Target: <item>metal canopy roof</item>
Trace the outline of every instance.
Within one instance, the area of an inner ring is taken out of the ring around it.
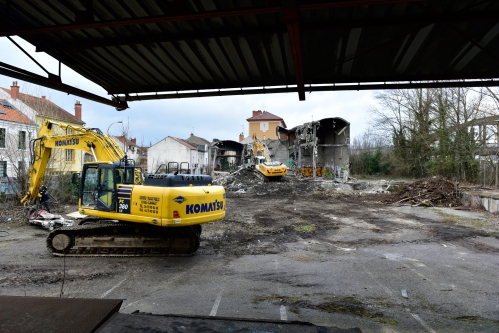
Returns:
[[[0,74],[38,84],[125,109],[127,101],[150,99],[286,92],[297,92],[300,100],[304,100],[306,91],[379,89],[446,86],[475,86],[498,85],[499,69],[499,1],[489,0],[285,0],[204,0],[176,1],[132,0],[122,1],[62,0],[0,0],[0,36],[19,36],[105,89],[114,97],[110,100],[63,84],[58,73],[47,73],[47,78],[0,62]]]

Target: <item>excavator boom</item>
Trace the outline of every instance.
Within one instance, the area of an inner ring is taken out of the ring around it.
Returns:
[[[93,156],[96,161],[119,161],[124,158],[125,154],[123,151],[111,137],[103,133],[99,129],[91,128],[78,127],[63,123],[56,123],[49,121],[45,121],[39,131],[39,138],[31,140],[31,153],[30,182],[28,191],[21,201],[22,204],[33,204],[37,197],[38,191],[43,182],[44,177],[47,165],[53,149],[74,149],[83,151]],[[66,134],[60,135],[54,134],[56,125],[62,129],[66,130]],[[143,183],[143,176],[140,177]]]

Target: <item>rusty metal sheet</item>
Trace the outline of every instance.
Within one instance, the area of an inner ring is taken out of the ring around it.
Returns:
[[[123,300],[111,299],[89,299],[42,297],[16,296],[0,296],[0,332],[17,333],[35,332],[54,333],[87,333],[94,332],[107,320],[120,309]]]

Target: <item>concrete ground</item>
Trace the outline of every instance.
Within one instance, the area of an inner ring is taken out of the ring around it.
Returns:
[[[298,186],[288,191],[274,191],[279,185],[270,185],[266,190],[255,193],[228,193],[226,219],[204,226],[201,247],[196,255],[186,258],[53,258],[45,249],[46,230],[25,224],[2,224],[0,229],[8,232],[0,240],[0,295],[50,296],[125,299],[120,312],[129,313],[137,311],[158,314],[173,314],[304,321],[318,325],[345,328],[359,327],[365,333],[384,332],[499,332],[499,216],[481,211],[466,211],[449,208],[429,208],[387,205],[380,202],[377,196]]]

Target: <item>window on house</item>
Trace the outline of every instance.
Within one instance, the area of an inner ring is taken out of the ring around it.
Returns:
[[[24,161],[18,161],[18,174],[20,175],[24,173],[25,166]]]
[[[7,162],[5,161],[0,161],[0,176],[3,177],[7,177]]]
[[[0,148],[5,148],[5,128],[0,128]]]
[[[74,162],[74,150],[72,149],[66,149],[66,162]]]
[[[18,148],[21,149],[26,149],[26,131],[19,131],[19,143]]]
[[[6,139],[5,134],[6,136],[5,128],[0,128],[0,148],[5,148],[5,143]]]

